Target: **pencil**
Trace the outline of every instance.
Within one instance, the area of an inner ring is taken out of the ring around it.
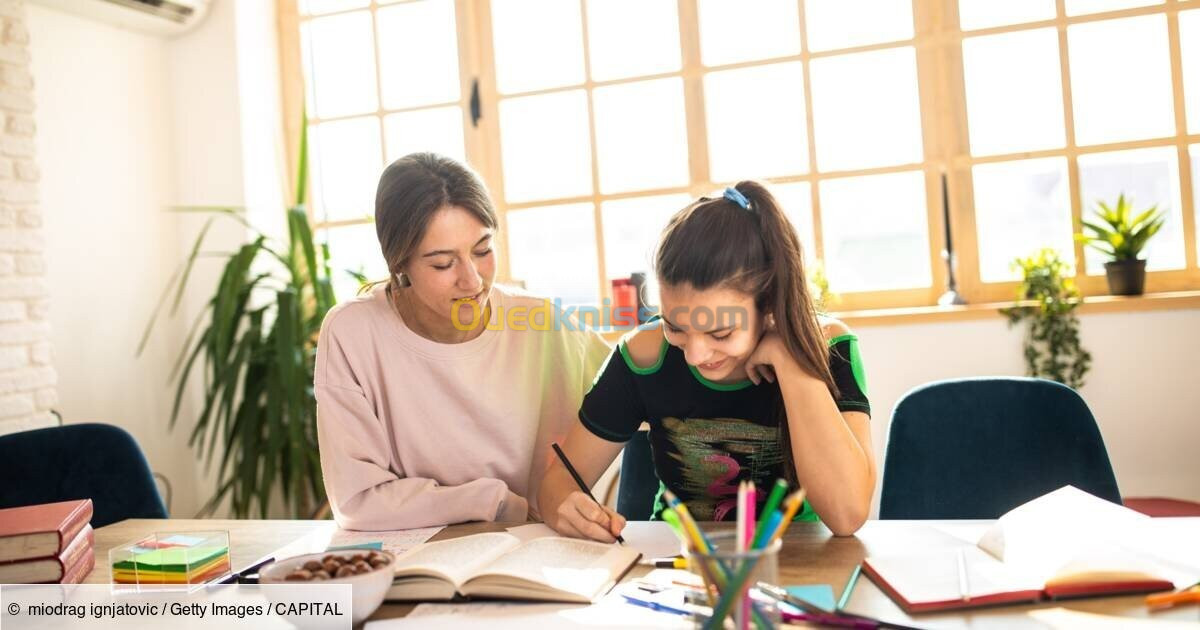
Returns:
[[[711,554],[713,549],[711,544],[690,514],[686,506],[670,490],[664,490],[663,495],[669,506],[675,509],[686,531],[693,537],[696,542],[698,550],[706,554]]]
[[[566,469],[583,492],[599,506],[604,507],[592,494],[587,485],[579,475],[562,450],[557,443],[552,443],[552,448]],[[625,544],[625,541],[622,536],[616,534],[615,538],[618,543]]]
[[[787,481],[781,478],[777,480],[768,497],[754,535],[754,540],[759,540],[763,535],[765,526],[767,521],[779,506],[785,495],[788,487]]]
[[[740,553],[746,551],[747,537],[747,519],[748,515],[747,502],[747,486],[745,481],[739,483],[737,492],[736,537],[735,539],[736,551]]]
[[[781,538],[788,528],[805,500],[806,492],[805,488],[800,488],[786,499],[785,504],[785,508],[780,525],[775,532],[770,540],[772,542],[776,539]]]
[[[835,608],[836,611],[842,611],[848,603],[851,595],[853,591],[861,573],[861,564],[855,566],[844,588]]]

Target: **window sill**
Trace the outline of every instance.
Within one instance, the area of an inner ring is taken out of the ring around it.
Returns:
[[[999,302],[950,306],[930,306],[852,311],[830,312],[831,316],[836,317],[852,328],[872,326],[933,323],[976,320],[1001,317],[998,310],[1012,306],[1012,302]],[[1145,294],[1140,296],[1090,296],[1084,298],[1078,312],[1084,314],[1200,308],[1200,291],[1180,291]]]
[[[995,302],[956,306],[930,306],[830,312],[830,316],[838,318],[853,329],[876,326],[936,323],[1001,318],[1000,309],[1011,307],[1013,302]],[[1200,309],[1200,291],[1180,291],[1174,292],[1149,293],[1139,296],[1086,296],[1078,312],[1084,314],[1149,311],[1176,309]],[[601,328],[596,331],[611,344],[615,344],[630,329]]]

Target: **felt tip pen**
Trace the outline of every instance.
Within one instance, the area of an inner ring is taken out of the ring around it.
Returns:
[[[653,560],[653,566],[658,568],[688,569],[689,566],[687,558],[680,558],[659,558]]]

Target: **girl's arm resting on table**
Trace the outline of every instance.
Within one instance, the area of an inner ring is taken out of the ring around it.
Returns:
[[[776,368],[788,419],[792,453],[798,479],[807,490],[807,497],[813,508],[835,535],[846,536],[854,534],[868,518],[876,475],[871,446],[869,417],[864,413],[855,411],[839,412],[826,384],[802,370],[790,357]]]
[[[389,468],[390,441],[385,430],[361,391],[354,388],[319,384],[316,388],[318,403],[318,434],[324,483],[336,521],[342,528],[360,530],[391,530],[443,525],[471,521],[526,521],[528,510],[526,499],[510,491],[503,480],[483,477],[455,487],[440,485],[435,479],[406,477],[397,474]]]
[[[813,508],[835,535],[843,536],[855,533],[867,519],[876,479],[876,468],[871,445],[869,417],[865,413],[856,411],[841,412],[825,384],[802,369],[780,343],[772,343],[760,353],[756,350],[753,363],[771,365],[783,396],[797,478],[807,490],[807,498]]]
[[[561,461],[555,458],[540,486],[538,501],[545,523],[563,535],[612,543],[625,526],[625,519],[613,510],[598,504],[581,490]],[[576,422],[562,447],[568,459],[590,489],[623,449],[623,443],[605,440],[595,435],[580,422]]]

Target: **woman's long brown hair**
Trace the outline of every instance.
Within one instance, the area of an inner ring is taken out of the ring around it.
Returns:
[[[729,288],[755,297],[755,303],[760,312],[772,316],[778,333],[789,353],[806,372],[823,382],[836,399],[838,393],[829,365],[829,348],[820,324],[805,275],[801,245],[795,230],[771,193],[759,182],[742,180],[735,187],[749,202],[749,210],[726,198],[702,198],[686,207],[672,218],[660,239],[655,258],[655,270],[660,283],[674,286],[689,285],[694,289]],[[779,405],[782,448],[788,480],[795,483],[795,470],[785,409],[781,399]]]
[[[389,295],[394,295],[399,287],[395,276],[407,264],[424,235],[434,215],[445,206],[455,206],[467,210],[485,226],[494,230],[498,227],[499,221],[488,191],[481,178],[469,167],[450,158],[426,152],[409,154],[394,161],[383,172],[378,183],[375,204],[375,226],[382,253],[389,271],[387,283]]]

